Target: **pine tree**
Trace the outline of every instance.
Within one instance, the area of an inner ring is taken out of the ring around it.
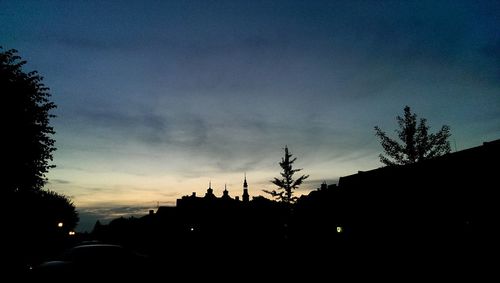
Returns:
[[[310,175],[303,175],[294,181],[293,174],[303,169],[293,169],[293,164],[296,160],[296,158],[291,158],[293,155],[289,151],[287,147],[284,148],[285,155],[279,163],[280,167],[284,170],[281,174],[281,178],[275,178],[271,182],[276,185],[279,189],[271,191],[265,190],[263,191],[267,193],[272,195],[271,196],[284,203],[289,204],[294,203],[297,199],[297,197],[293,195],[295,189],[297,189]]]

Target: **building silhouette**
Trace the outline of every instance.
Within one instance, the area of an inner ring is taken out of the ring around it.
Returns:
[[[204,197],[197,197],[195,191],[190,195],[184,196],[176,200],[176,206],[181,209],[196,209],[199,207],[215,208],[219,206],[228,206],[228,205],[241,202],[239,197],[232,198],[229,194],[229,192],[226,185],[225,185],[222,197],[218,197],[214,194],[210,181]],[[245,176],[243,187],[243,192],[242,196],[243,202],[249,202],[248,187],[247,181]]]
[[[249,188],[246,176],[243,181],[241,198],[232,195],[226,185],[221,196],[216,196],[210,182],[204,196],[198,197],[195,192],[177,200],[177,207],[159,207],[156,212],[133,221],[117,221],[105,234],[111,239],[138,246],[159,261],[191,266],[217,268],[212,257],[216,254],[231,261],[234,268],[239,268],[241,263],[249,263],[252,257],[270,265],[281,262],[300,254],[302,258],[313,259],[319,254],[328,255],[329,264],[340,266],[353,262],[357,263],[359,259],[377,261],[380,255],[401,259],[424,258],[426,263],[445,260],[449,263],[468,264],[494,245],[499,236],[496,228],[500,214],[496,190],[497,184],[497,164],[500,159],[500,139],[477,147],[451,153],[435,158],[408,165],[383,167],[342,177],[337,184],[330,185],[323,183],[321,187],[300,198],[292,207],[261,197],[249,198]],[[311,270],[315,269],[315,261],[309,261]],[[164,259],[164,254],[172,254],[172,258]]]
[[[177,199],[175,207],[160,206],[155,214],[148,216],[155,219],[156,228],[168,238],[175,238],[183,242],[188,241],[193,244],[209,241],[215,244],[235,245],[242,241],[248,240],[255,244],[267,241],[269,237],[281,238],[283,233],[283,227],[286,220],[286,210],[284,205],[259,196],[250,200],[248,182],[245,174],[243,182],[241,199],[237,196],[232,197],[226,185],[221,196],[216,196],[210,181],[204,196],[200,197],[195,192]]]
[[[439,157],[408,165],[384,167],[339,178],[338,186],[343,198],[343,209],[348,216],[347,220],[356,229],[360,230],[358,234],[371,235],[383,235],[387,237],[416,237],[427,240],[440,241],[462,240],[475,234],[487,235],[486,231],[492,229],[492,223],[498,221],[499,212],[495,190],[498,182],[496,178],[496,165],[500,157],[500,140],[486,142],[480,146],[444,155]]]

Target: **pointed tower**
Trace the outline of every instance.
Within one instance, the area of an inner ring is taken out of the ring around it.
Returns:
[[[249,202],[248,186],[246,178],[246,172],[244,176],[243,190],[242,201],[245,202]]]
[[[209,183],[209,189],[208,187],[207,191],[205,195],[205,198],[210,199],[216,198],[215,197],[215,195],[213,193],[213,189],[211,187],[211,180]]]
[[[229,192],[228,192],[226,184],[225,183],[223,194],[224,195],[220,198],[223,199],[231,199],[230,195],[229,197]]]

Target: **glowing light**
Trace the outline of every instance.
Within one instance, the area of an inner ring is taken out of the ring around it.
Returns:
[[[60,222],[56,225],[60,228],[64,227],[63,226],[63,222]]]
[[[74,236],[75,234],[75,232],[73,231],[69,231],[68,234],[70,236]]]
[[[343,231],[343,227],[341,226],[337,226],[336,229],[337,233],[342,233]]]
[[[190,231],[194,231],[194,228],[192,227],[191,226]]]

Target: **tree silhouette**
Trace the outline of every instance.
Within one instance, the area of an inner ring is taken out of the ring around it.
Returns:
[[[74,230],[79,220],[79,216],[75,209],[73,202],[65,195],[49,190],[40,190],[40,194],[41,200],[42,205],[38,205],[44,210],[39,213],[45,220],[48,220],[52,222],[57,221],[64,223],[63,231],[69,231]]]
[[[429,134],[430,127],[426,125],[427,121],[424,117],[417,124],[417,114],[412,114],[409,106],[405,106],[404,111],[404,117],[397,116],[399,129],[395,130],[402,143],[388,137],[385,132],[381,130],[378,126],[375,126],[376,136],[379,138],[386,155],[380,154],[380,161],[389,166],[410,164],[445,154],[451,151],[448,139],[451,135],[449,126],[443,125],[440,131],[434,134]]]
[[[0,191],[0,195],[3,202],[2,207],[5,211],[2,233],[9,245],[4,249],[8,258],[13,258],[11,265],[15,268],[19,268],[31,261],[39,260],[62,248],[68,236],[68,232],[74,229],[79,219],[73,203],[66,196],[43,188],[47,181],[45,174],[55,165],[48,164],[52,159],[52,153],[55,149],[52,136],[55,132],[49,124],[50,118],[55,117],[48,112],[57,106],[49,100],[50,96],[47,88],[42,82],[42,78],[36,71],[25,73],[21,68],[27,62],[22,60],[15,50],[3,51],[0,46],[0,90],[2,101],[1,121],[3,122],[3,177],[3,187]]]
[[[306,179],[310,176],[308,175],[303,175],[294,181],[293,174],[303,169],[293,169],[293,164],[297,158],[290,158],[293,156],[288,150],[287,145],[284,150],[285,151],[285,155],[279,163],[284,172],[280,173],[281,178],[275,178],[271,182],[276,185],[279,189],[273,191],[263,190],[265,192],[269,194],[273,197],[284,203],[289,204],[294,203],[297,199],[297,197],[293,196],[294,190],[298,188],[302,183]]]
[[[6,172],[4,182],[5,189],[9,191],[32,190],[40,190],[46,182],[45,174],[54,166],[48,164],[52,159],[52,153],[55,149],[54,140],[51,136],[55,133],[53,128],[49,124],[49,119],[55,116],[48,112],[56,107],[54,103],[49,101],[50,94],[47,87],[42,83],[43,78],[35,71],[24,73],[22,67],[26,62],[21,59],[13,49],[3,52],[0,46],[0,89],[3,101],[2,118],[4,136],[3,140],[4,146],[3,167]]]

